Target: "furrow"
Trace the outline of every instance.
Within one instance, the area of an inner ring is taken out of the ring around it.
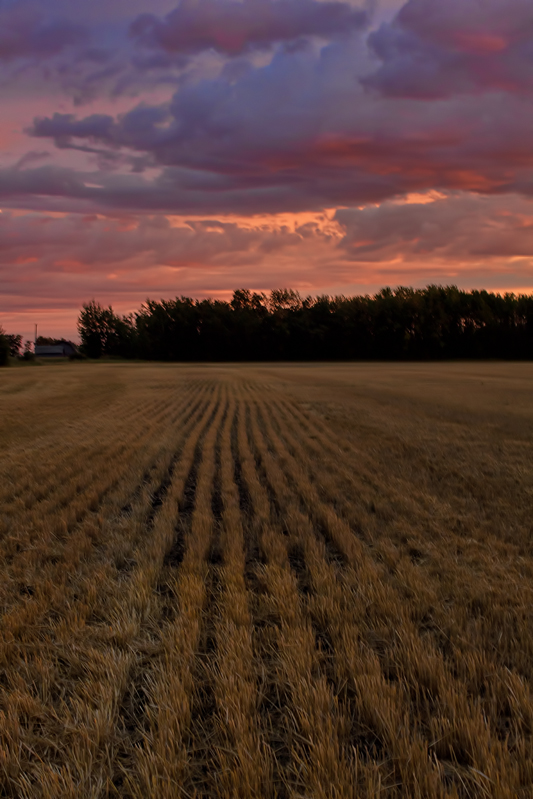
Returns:
[[[527,589],[491,557],[484,569],[484,579],[491,578],[493,596],[506,597],[499,603],[473,599],[470,581],[463,576],[469,567],[449,557],[449,548],[453,547],[454,535],[449,533],[446,547],[429,535],[427,513],[424,508],[413,507],[407,535],[402,536],[404,555],[391,539],[399,537],[394,528],[403,529],[396,520],[394,527],[383,521],[381,535],[369,554],[381,573],[381,578],[397,598],[398,603],[410,610],[410,626],[418,647],[430,650],[439,661],[449,693],[453,684],[477,715],[479,725],[489,725],[484,735],[488,747],[489,734],[503,746],[496,756],[511,769],[517,752],[532,743],[532,728],[523,722],[533,713],[533,696],[528,686],[533,675],[531,665],[533,653],[528,627],[521,624],[527,600]],[[319,476],[308,470],[309,480],[319,484],[321,495],[334,504],[338,514],[346,520],[348,514],[339,489],[344,480],[341,467],[327,459]],[[406,666],[410,679],[410,691],[414,701],[422,704],[424,712],[417,711],[429,728],[434,722],[434,699],[428,699],[428,688],[420,685],[428,679],[413,671],[413,661]],[[295,437],[292,432],[295,426],[294,417],[289,417],[286,437],[291,439],[294,453],[300,464],[306,460],[300,444],[306,441],[306,435]],[[385,663],[383,667],[386,673],[395,677],[399,668]],[[525,768],[522,777],[511,777],[518,785],[529,778]],[[441,758],[449,759],[449,750],[442,746]],[[453,596],[454,612],[450,613],[450,596]],[[422,528],[417,541],[414,537],[417,527]],[[492,676],[488,685],[485,677],[489,672]],[[482,618],[482,607],[489,619]],[[270,406],[275,411],[277,402]]]
[[[117,719],[121,718],[122,736],[126,735],[124,728],[132,724],[131,715],[138,712],[141,705],[135,679],[140,664],[153,654],[154,642],[146,632],[146,625],[153,608],[153,588],[156,576],[172,535],[177,504],[175,496],[179,486],[175,479],[165,494],[162,505],[152,519],[150,495],[144,521],[145,530],[151,534],[142,538],[130,579],[120,592],[110,592],[106,606],[101,604],[103,617],[101,622],[90,626],[80,625],[73,641],[73,619],[55,630],[55,651],[62,651],[69,686],[73,689],[70,696],[63,695],[60,703],[48,711],[56,723],[72,730],[84,729],[86,737],[83,752],[74,735],[71,746],[58,758],[49,759],[34,767],[35,777],[28,785],[27,795],[35,796],[38,785],[42,796],[71,796],[74,784],[83,786],[82,795],[97,797],[106,792],[109,778],[106,773],[114,758]],[[64,772],[64,781],[53,789],[58,763],[64,763],[67,757],[76,767]],[[80,682],[72,682],[72,670],[89,668]],[[32,745],[38,753],[36,740]],[[103,598],[93,595],[95,601]]]
[[[77,626],[80,622],[80,613],[84,607],[84,593],[86,589],[90,593],[86,600],[97,596],[99,582],[105,586],[114,581],[113,565],[121,575],[128,576],[134,563],[133,550],[137,539],[146,529],[146,507],[150,508],[152,494],[158,490],[154,480],[165,481],[162,477],[169,466],[170,453],[167,444],[151,469],[150,482],[146,484],[147,472],[133,492],[135,513],[131,512],[126,520],[121,514],[115,516],[117,506],[123,504],[124,497],[109,497],[110,506],[101,509],[96,520],[89,520],[79,528],[69,541],[64,543],[61,550],[62,558],[46,569],[46,561],[35,561],[35,574],[32,574],[29,564],[25,564],[23,573],[18,577],[32,601],[14,603],[11,613],[5,613],[1,623],[4,634],[4,646],[0,648],[0,659],[8,657],[6,648],[10,635],[16,636],[16,631],[23,628],[25,637],[31,636],[34,625],[42,624],[43,613],[61,613],[71,596],[75,596],[78,604],[76,608]],[[46,604],[42,601],[42,594],[45,590],[49,598]],[[46,555],[40,551],[40,557],[45,559]]]
[[[421,640],[415,625],[404,614],[405,605],[390,586],[386,587],[381,581],[379,574],[358,541],[354,546],[354,537],[346,524],[321,498],[317,491],[309,482],[300,465],[287,451],[270,424],[268,416],[264,414],[264,422],[274,446],[279,448],[281,462],[299,486],[300,493],[313,515],[322,521],[356,570],[352,578],[359,591],[376,597],[377,607],[382,609],[366,622],[376,627],[368,629],[366,639],[376,651],[384,673],[392,677],[396,686],[403,686],[398,680],[400,674],[412,693],[404,687],[402,704],[409,708],[412,701],[418,705],[417,710],[426,725],[426,741],[438,740],[442,730],[452,725],[454,743],[448,740],[445,746],[436,748],[444,764],[460,754],[465,764],[484,773],[505,770],[509,761],[505,749],[499,743],[488,746],[491,734],[485,718],[467,696],[462,683],[449,672],[440,653]],[[422,762],[414,756],[409,741],[392,734],[392,726],[386,735],[402,774],[402,781],[417,785],[420,777],[413,773],[413,764]],[[426,774],[430,785],[434,769],[426,755]],[[390,626],[393,619],[398,635],[390,636]],[[391,658],[402,667],[389,668]],[[457,703],[461,705],[461,715],[457,715]],[[378,643],[383,636],[384,650]],[[419,748],[423,752],[424,742],[422,738]],[[453,705],[448,703],[453,695]],[[390,718],[393,725],[394,713]]]
[[[149,615],[141,626],[137,648],[138,654],[117,726],[121,733],[121,739],[115,754],[115,764],[111,784],[115,793],[125,797],[136,796],[131,781],[131,774],[137,762],[136,751],[140,745],[145,747],[151,732],[151,717],[147,706],[151,699],[151,680],[161,667],[165,648],[164,633],[179,611],[178,596],[179,567],[183,559],[176,563],[175,552],[184,537],[183,546],[185,552],[187,543],[187,525],[191,523],[191,517],[181,513],[186,500],[194,505],[198,462],[201,457],[202,445],[216,417],[220,404],[220,398],[215,396],[204,414],[197,422],[184,450],[169,487],[173,512],[172,528],[168,525],[165,547],[157,562],[158,572],[153,595],[154,599]],[[144,657],[144,650],[148,647],[150,654],[149,658]]]
[[[218,423],[212,453],[213,462],[208,465],[212,477],[210,497],[212,528],[211,536],[206,555],[206,569],[204,583],[204,603],[201,618],[201,623],[193,670],[194,686],[192,703],[190,736],[191,746],[190,756],[195,765],[190,776],[191,783],[199,795],[210,795],[213,784],[214,771],[219,772],[213,745],[216,708],[215,677],[219,639],[216,633],[219,611],[219,599],[221,591],[220,570],[223,556],[221,550],[221,530],[223,507],[223,498],[221,482],[221,444],[224,428],[232,409],[231,401],[226,397],[223,413]],[[206,502],[210,489],[206,488]]]
[[[220,589],[217,606],[216,643],[216,660],[213,664],[215,706],[213,747],[216,754],[216,779],[211,775],[211,795],[230,796],[243,799],[273,796],[272,753],[261,731],[258,709],[258,682],[260,678],[254,658],[249,596],[245,579],[245,552],[244,537],[249,519],[250,503],[246,503],[247,513],[243,515],[242,496],[247,494],[238,451],[237,432],[241,401],[233,399],[230,414],[222,433],[222,455],[220,477],[223,500],[221,535]]]
[[[135,439],[141,447],[143,441],[148,440],[144,424],[136,424],[136,418],[131,418],[126,407],[121,414],[127,421],[120,422],[113,431],[113,437],[107,436],[102,442],[103,450],[95,445],[94,431],[84,444],[78,441],[68,448],[62,460],[55,460],[53,477],[47,473],[41,475],[35,474],[35,464],[30,470],[26,464],[26,472],[32,475],[27,484],[27,497],[10,492],[9,501],[2,504],[8,513],[10,504],[15,502],[17,520],[30,519],[37,504],[40,516],[62,511],[70,498],[68,485],[73,479],[73,467],[72,446],[83,447],[79,461],[79,475],[74,479],[83,480],[77,500],[83,500],[84,495],[90,495],[93,489],[91,484],[97,481],[101,482],[103,461],[107,470],[109,464],[114,463],[114,472],[110,469],[108,474],[113,474],[113,479],[106,484],[100,500],[120,482],[120,464],[128,461],[123,456]],[[159,420],[168,419],[169,412],[175,411],[177,405],[171,400],[147,404],[139,413],[140,420],[151,419],[156,426]],[[132,431],[137,431],[129,442],[123,443],[124,434]],[[21,483],[14,477],[15,484]],[[90,470],[94,461],[94,470]],[[117,475],[117,463],[119,468]]]
[[[254,454],[250,448],[248,402],[240,400],[237,427],[237,449],[232,435],[233,454],[239,463],[237,486],[245,485],[247,506],[244,547],[243,575],[250,615],[253,661],[256,665],[257,685],[257,720],[258,734],[263,741],[270,765],[273,794],[278,799],[286,799],[289,795],[291,756],[290,736],[286,723],[286,704],[291,700],[284,683],[279,682],[278,658],[281,618],[270,594],[268,572],[272,570],[272,559],[277,560],[279,568],[287,565],[287,552],[270,527],[270,500],[258,476]]]
[[[173,596],[179,600],[175,611],[160,627],[162,653],[145,675],[146,690],[150,700],[146,715],[146,730],[136,751],[135,761],[125,781],[124,796],[163,799],[176,796],[176,785],[190,792],[205,779],[203,755],[205,747],[202,743],[201,719],[194,718],[193,708],[201,701],[201,686],[196,681],[200,671],[198,654],[204,633],[204,612],[207,599],[206,585],[209,569],[208,559],[213,540],[214,524],[211,505],[215,464],[215,445],[227,400],[219,400],[206,426],[199,448],[191,452],[191,463],[182,485],[181,506],[190,516],[190,525],[187,531],[184,557],[171,584]]]
[[[336,567],[327,560],[324,543],[317,538],[311,521],[302,510],[298,497],[272,452],[276,450],[276,438],[268,423],[268,417],[263,414],[262,425],[257,423],[256,443],[266,471],[284,505],[293,555],[298,563],[297,569],[305,580],[305,586],[316,644],[323,660],[328,685],[334,689],[343,722],[338,730],[338,746],[351,771],[354,788],[376,791],[380,784],[384,790],[399,779],[394,772],[394,756],[383,720],[391,718],[391,709],[398,705],[397,698],[381,676],[378,663],[361,648],[358,642],[361,631],[351,620],[360,616],[361,610],[357,605],[350,607],[348,586],[339,581]],[[370,686],[365,681],[367,675],[374,680],[372,693],[351,690],[350,686],[355,683]],[[430,770],[428,781],[422,771],[420,782],[429,785],[438,784],[438,776],[432,775]],[[268,435],[271,443],[270,451],[261,441],[264,434]],[[260,410],[256,405],[254,417],[260,418]],[[394,779],[387,779],[386,774],[393,775]],[[381,683],[379,693],[374,689]],[[346,668],[347,657],[351,670]]]
[[[62,560],[70,554],[70,547],[57,546],[70,538],[83,537],[81,526],[86,518],[90,522],[105,510],[110,515],[115,513],[115,505],[119,503],[123,509],[137,496],[147,480],[157,479],[158,461],[163,461],[169,448],[167,443],[153,452],[155,467],[153,478],[147,474],[146,469],[142,478],[131,474],[133,459],[139,460],[139,453],[154,451],[153,445],[146,449],[145,444],[150,441],[151,432],[142,439],[132,441],[123,453],[125,466],[117,469],[114,458],[108,457],[99,472],[99,488],[83,495],[72,496],[65,513],[56,517],[55,525],[50,527],[49,516],[53,511],[43,503],[38,519],[34,516],[28,517],[27,526],[22,539],[14,533],[11,540],[12,556],[6,548],[11,542],[4,542],[4,557],[11,565],[10,571],[15,579],[18,571],[24,570],[26,581],[29,577],[29,568],[33,562],[39,575],[42,571],[43,561],[57,556],[55,575],[50,575],[54,582],[61,582],[72,570],[72,564],[66,573]],[[128,500],[124,495],[124,487],[135,479],[139,481],[133,492],[128,488]],[[183,409],[178,405],[170,419],[170,424],[175,424]],[[128,480],[123,479],[128,472],[130,476]]]
[[[284,717],[289,733],[291,759],[286,771],[284,782],[288,796],[298,796],[302,793],[320,797],[348,797],[354,795],[355,775],[343,752],[342,745],[343,732],[348,722],[323,672],[315,635],[309,614],[306,595],[299,583],[301,574],[291,568],[290,559],[296,553],[291,547],[291,540],[275,534],[273,528],[266,528],[262,539],[266,557],[265,580],[268,598],[274,607],[280,621],[277,643],[279,654],[276,664],[277,681],[287,685],[290,699]],[[291,507],[284,504],[283,476],[273,468],[267,476],[284,515],[283,524],[289,526]],[[257,424],[257,417],[253,416],[251,421],[252,435],[251,445],[265,465],[268,448]]]

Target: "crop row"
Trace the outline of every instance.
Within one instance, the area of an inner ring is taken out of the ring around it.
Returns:
[[[354,449],[318,417],[269,384],[225,376],[172,383],[139,406],[132,396],[72,431],[72,451],[49,440],[34,482],[34,459],[20,451],[6,492],[1,534],[3,616],[0,625],[0,796],[11,797],[250,797],[497,797],[529,797],[533,781],[532,637],[527,611],[532,589],[488,557],[480,536],[467,545],[479,562],[460,563],[457,553],[464,540],[447,527],[447,504],[380,472],[370,453]]]

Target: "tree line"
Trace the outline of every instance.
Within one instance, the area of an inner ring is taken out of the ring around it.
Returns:
[[[115,356],[164,361],[233,361],[381,359],[388,360],[471,358],[529,359],[533,357],[533,296],[491,293],[483,290],[463,291],[454,286],[433,286],[422,289],[404,287],[383,289],[373,296],[302,297],[291,289],[278,289],[267,294],[241,289],[234,291],[231,301],[199,300],[183,297],[167,300],[147,300],[134,315],[122,316],[92,300],[83,306],[77,323],[83,351],[87,357]]]
[[[121,315],[93,300],[83,305],[77,322],[82,354],[92,359],[105,356],[166,361],[380,360],[424,360],[466,358],[533,359],[533,295],[497,294],[482,290],[464,291],[454,286],[431,286],[421,289],[404,287],[383,289],[373,296],[301,297],[297,291],[280,288],[267,294],[241,289],[235,291],[230,301],[181,297],[168,300],[148,300],[133,314]],[[31,358],[28,342],[22,354],[22,337],[4,333],[0,327],[0,365],[8,363],[10,357]],[[56,343],[51,339],[40,339],[38,343]]]

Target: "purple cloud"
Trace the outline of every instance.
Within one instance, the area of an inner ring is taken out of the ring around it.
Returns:
[[[15,169],[23,169],[29,165],[35,164],[37,162],[41,161],[50,157],[50,152],[46,151],[29,151],[20,158],[15,165]]]
[[[232,56],[238,55],[252,49],[266,48],[278,42],[290,42],[302,37],[317,36],[326,38],[363,29],[369,22],[369,12],[355,8],[347,2],[320,2],[316,0],[233,0],[181,0],[180,4],[162,20],[151,14],[143,14],[134,21],[130,30],[137,42],[149,48],[160,49],[169,53],[191,54],[210,49]]]
[[[27,84],[37,77],[59,87],[79,104],[90,102],[100,96],[134,95],[158,85],[178,85],[190,64],[208,51],[216,51],[222,67],[225,59],[277,44],[299,48],[311,35],[329,39],[347,36],[366,27],[369,21],[369,13],[342,1],[324,2],[317,0],[201,0],[194,2],[185,0],[166,16],[158,17],[153,14],[142,14],[131,21],[125,15],[120,19],[98,21],[98,15],[81,15],[83,22],[79,24],[68,6],[58,0],[20,0],[4,4],[0,1],[0,79],[11,85],[25,74]],[[155,3],[154,11],[169,4]],[[137,4],[132,6],[132,14],[138,11]],[[127,9],[121,4],[122,16]]]
[[[63,114],[55,113],[52,118],[42,118],[35,121],[32,131],[34,136],[54,138],[57,147],[66,147],[73,138],[96,140],[108,139],[113,126],[113,118],[107,115],[95,114],[78,121],[73,114]]]
[[[165,65],[149,64],[145,51],[138,50],[127,33],[132,18],[139,12],[140,2],[125,3],[121,0],[115,0],[112,4],[98,0],[79,8],[61,0],[0,0],[0,85],[12,92],[29,95],[39,86],[45,93],[53,87],[74,99],[76,105],[84,104],[106,95],[115,96],[133,94],[162,82],[176,82],[176,63]],[[169,3],[154,0],[154,7],[165,11]],[[109,9],[110,4],[116,16]]]
[[[495,90],[523,92],[533,88],[533,19],[530,0],[488,0],[482,4],[474,0],[408,0],[391,23],[385,23],[368,37],[369,46],[382,62],[381,67],[363,80],[363,84],[388,96],[432,99],[464,93]]]
[[[330,41],[326,46],[297,49],[278,47],[266,65],[254,65],[254,59],[218,60],[218,74],[205,80],[198,76],[182,81],[171,99],[157,104],[142,103],[120,115],[94,113],[81,117],[65,112],[36,118],[30,132],[33,137],[52,139],[59,151],[78,150],[80,169],[51,166],[24,170],[23,176],[7,169],[0,173],[0,193],[19,207],[31,197],[32,207],[64,210],[74,201],[83,211],[101,207],[148,211],[216,214],[316,210],[320,208],[378,202],[410,192],[434,189],[472,191],[487,194],[518,192],[530,196],[533,191],[533,160],[528,131],[533,122],[533,109],[514,92],[461,93],[428,101],[365,91],[358,78],[370,70],[363,37],[358,33]],[[470,0],[438,7],[429,0],[409,0],[389,28],[383,27],[375,34],[403,32],[406,58],[418,52],[408,41],[424,42],[427,53],[420,62],[430,64],[433,49],[454,41],[477,22]],[[495,12],[486,16],[493,28],[501,21]],[[205,0],[200,0],[198,18],[201,22]],[[506,36],[514,26],[501,23]],[[301,9],[300,0],[294,0],[294,10]],[[398,69],[398,80],[408,74]],[[446,78],[455,80],[451,67]],[[486,8],[497,8],[491,0]]]
[[[82,26],[65,20],[50,20],[33,8],[24,6],[20,8],[16,7],[0,8],[0,61],[9,62],[22,58],[39,59],[50,58],[59,54],[68,48],[78,46],[86,41],[86,32]]]
[[[68,113],[35,119],[31,132],[36,137],[53,139],[58,147],[78,148],[86,153],[97,147],[111,156],[135,152],[145,166],[160,167],[160,175],[151,181],[139,179],[135,189],[116,194],[118,175],[110,182],[104,174],[89,182],[103,183],[100,202],[126,202],[127,208],[149,208],[214,213],[220,208],[238,213],[283,210],[300,210],[374,202],[414,191],[459,189],[484,193],[533,192],[533,162],[528,131],[533,122],[533,109],[514,93],[465,94],[436,101],[390,98],[363,90],[356,77],[367,64],[361,61],[361,51],[352,42],[334,42],[318,51],[277,52],[267,66],[246,68],[239,75],[184,83],[169,102],[153,105],[141,104],[123,115],[91,115],[80,119]]]

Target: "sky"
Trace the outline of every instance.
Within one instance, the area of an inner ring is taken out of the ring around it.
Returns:
[[[95,0],[0,0],[0,326],[31,339],[36,322],[42,335],[76,338],[76,320],[82,303],[94,299],[122,313],[132,312],[146,300],[181,296],[229,298],[236,287],[262,291],[289,286],[304,295],[372,294],[384,286],[441,284],[498,291],[529,292],[533,290],[533,8],[531,0],[365,0],[361,4],[339,0]]]

